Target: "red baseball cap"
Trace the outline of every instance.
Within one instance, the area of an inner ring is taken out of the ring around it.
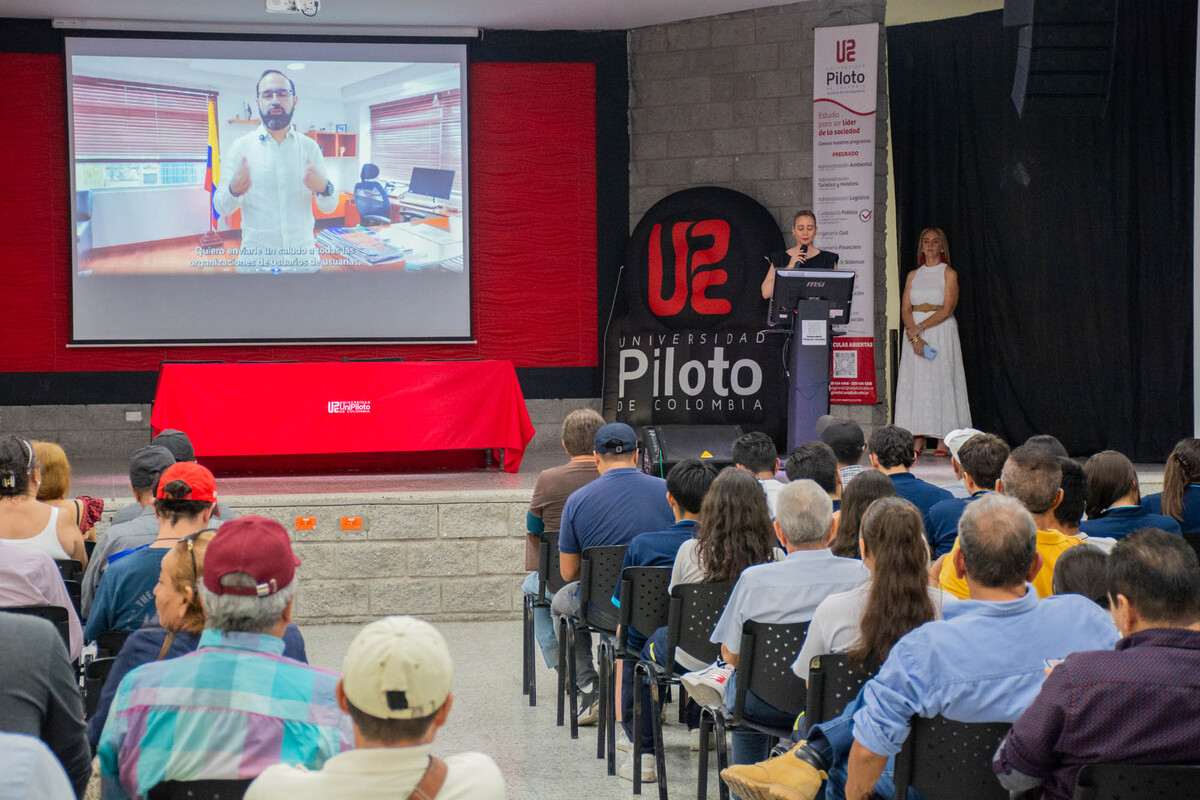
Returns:
[[[204,586],[213,594],[267,597],[290,585],[300,562],[294,554],[287,531],[279,522],[262,516],[248,515],[231,520],[222,524],[206,549],[203,576]],[[223,586],[220,579],[232,573],[245,573],[253,578],[255,586]]]
[[[215,479],[211,471],[195,462],[175,462],[160,474],[156,496],[160,500],[169,500],[173,499],[215,503],[217,499]],[[184,497],[168,497],[165,492],[165,487],[175,481],[181,481],[187,484],[191,491]]]

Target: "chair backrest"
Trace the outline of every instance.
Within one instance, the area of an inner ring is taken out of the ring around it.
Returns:
[[[72,559],[54,559],[55,563],[58,568],[60,573],[64,580],[81,580],[84,573],[84,568],[80,562]]]
[[[680,648],[693,657],[707,663],[713,663],[720,654],[720,645],[710,642],[711,634],[725,607],[733,586],[733,581],[720,582],[679,584],[671,589],[667,639],[668,673],[673,670],[676,648]]]
[[[64,584],[67,594],[71,601],[77,615],[82,615],[81,608],[81,580],[64,580]]]
[[[157,784],[148,793],[149,800],[241,800],[247,791],[252,779],[234,780],[169,781]]]
[[[1000,784],[992,769],[992,759],[1000,743],[1011,727],[1010,723],[964,723],[952,721],[939,716],[934,718],[913,717],[910,734],[895,762],[895,795],[902,798],[909,787],[918,790],[926,800],[960,800],[968,797],[974,800],[1008,800],[1010,794]]]
[[[1078,775],[1074,795],[1074,800],[1159,800],[1163,798],[1200,797],[1200,765],[1146,765],[1124,764],[1095,764],[1084,766]]]
[[[541,535],[541,541],[539,545],[539,581],[542,591],[539,596],[543,596],[547,592],[553,595],[565,585],[560,572],[560,555],[558,547],[558,532],[546,532]]]
[[[361,217],[376,216],[387,217],[390,213],[390,202],[384,187],[376,181],[359,181],[354,188],[354,198],[355,206]]]
[[[736,694],[734,712],[735,722],[741,722],[746,694],[751,690],[762,700],[795,717],[805,710],[806,690],[804,681],[795,675],[791,668],[807,634],[809,622],[783,623],[765,623],[751,620],[744,623],[738,656]]]
[[[118,655],[126,640],[129,636],[131,632],[123,631],[108,631],[98,635],[96,640],[98,653],[99,656],[114,656]]]
[[[83,668],[83,684],[85,716],[89,718],[93,715],[98,704],[102,690],[110,672],[116,661],[116,657],[104,657],[91,660]]]
[[[617,610],[610,601],[621,571],[626,545],[585,548],[581,555],[580,582],[580,604],[582,619],[587,626],[599,631],[615,633],[618,621]]]
[[[672,571],[672,567],[628,567],[621,572],[619,597],[620,601],[619,618],[621,629],[618,646],[625,650],[628,629],[633,628],[646,637],[653,635],[656,630],[667,625],[670,599],[667,591]]]
[[[23,614],[42,618],[54,624],[69,651],[70,645],[69,615],[66,609],[60,606],[48,605],[26,605],[24,606],[12,606],[0,608],[1,611]]]
[[[810,662],[807,688],[806,717],[805,724],[810,725],[836,718],[858,694],[863,686],[872,676],[876,670],[873,665],[864,665],[843,654],[826,654],[813,657]]]
[[[96,546],[96,540],[85,540],[84,544],[85,548],[85,552],[90,562],[91,558]]]

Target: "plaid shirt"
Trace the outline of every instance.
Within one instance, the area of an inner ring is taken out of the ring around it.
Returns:
[[[288,763],[318,770],[328,758],[353,746],[352,724],[335,700],[336,674],[283,657],[284,641],[274,636],[205,630],[196,651],[178,658],[146,664],[130,672],[120,684],[98,747],[105,800],[146,796],[151,788],[165,780],[243,779],[258,776],[269,764]]]

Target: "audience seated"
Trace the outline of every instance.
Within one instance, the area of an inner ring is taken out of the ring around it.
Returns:
[[[598,477],[593,448],[595,434],[604,423],[603,417],[596,411],[587,408],[573,410],[564,417],[561,432],[561,444],[568,457],[567,463],[544,470],[538,475],[526,516],[525,570],[531,570],[522,584],[522,591],[527,595],[536,595],[538,588],[538,553],[542,533],[559,533],[563,507],[570,494]],[[534,633],[548,667],[555,668],[558,662],[558,642],[548,605],[537,605],[533,611]],[[548,593],[546,601],[551,599]]]
[[[284,657],[282,635],[293,618],[297,562],[286,530],[277,522],[258,516],[246,516],[224,523],[207,548],[201,594],[207,618],[197,651],[176,658],[145,664],[126,675],[118,687],[98,748],[105,800],[145,796],[151,788],[162,781],[225,780],[255,777],[270,765],[285,759],[308,769],[319,769],[327,759],[351,747],[353,732],[348,718],[340,711],[335,695],[336,675]]]
[[[1075,594],[1088,598],[1103,608],[1108,609],[1106,566],[1107,562],[1107,552],[1091,545],[1069,549],[1059,557],[1054,569],[1052,587],[1054,595]]]
[[[445,640],[433,626],[414,617],[388,617],[366,625],[349,644],[336,690],[337,704],[353,721],[354,749],[330,757],[318,771],[287,763],[270,766],[256,779],[245,796],[247,800],[322,800],[329,798],[374,800],[387,797],[450,800],[501,800],[506,796],[503,777],[494,761],[483,753],[471,752],[448,756],[444,761],[430,751],[453,706],[453,663]]]
[[[1063,552],[1082,543],[1079,538],[1066,536],[1055,528],[1054,510],[1062,501],[1062,470],[1058,459],[1043,447],[1024,445],[1012,451],[1004,465],[1001,476],[997,483],[997,491],[1019,501],[1032,515],[1037,526],[1036,543],[1040,567],[1030,578],[1040,598],[1052,595],[1052,578],[1056,561]],[[936,568],[941,587],[960,599],[969,597],[969,583],[957,568],[954,556],[960,545],[957,539],[950,553],[941,559],[940,568]]]
[[[863,431],[859,423],[826,415],[818,420],[816,431],[820,440],[831,447],[837,459],[840,480],[844,490],[852,479],[864,471],[861,461],[865,448],[865,439]]]
[[[563,510],[559,540],[561,577],[568,583],[556,593],[552,601],[552,612],[557,630],[557,619],[566,616],[578,617],[580,612],[578,577],[583,550],[591,547],[613,545],[628,545],[638,533],[669,528],[675,521],[666,499],[667,489],[665,480],[638,471],[638,443],[634,429],[623,423],[608,423],[597,431],[592,446],[600,477],[569,495]],[[581,631],[576,650],[576,680],[582,695],[579,707],[579,724],[594,724],[597,708],[595,685],[596,676],[589,633]]]
[[[71,485],[71,468],[65,452],[61,446],[55,443],[35,440],[31,443],[34,449],[35,461],[39,466],[40,479],[35,496],[40,501],[58,508],[72,519],[86,539],[95,539],[93,529],[104,511],[104,501],[100,498],[83,496],[75,498],[68,498]]]
[[[40,469],[31,443],[16,436],[0,437],[0,539],[44,552],[53,559],[75,560],[85,567],[88,561],[82,535],[71,517],[53,506],[36,500],[37,487],[40,482]]]
[[[994,493],[969,505],[960,521],[959,548],[952,556],[970,586],[971,601],[945,605],[944,620],[926,623],[897,641],[878,673],[839,717],[816,726],[776,764],[766,764],[780,791],[770,796],[814,799],[826,772],[835,796],[866,798],[873,791],[890,798],[894,790],[887,768],[908,737],[911,716],[942,717],[961,722],[1011,722],[1031,703],[1041,686],[1047,659],[1063,658],[1072,652],[1111,648],[1118,636],[1106,612],[1082,597],[1067,595],[1039,600],[1029,581],[1040,567],[1034,520],[1017,500]]]
[[[65,587],[61,574],[53,559],[39,550],[22,546],[7,540],[0,540],[0,610],[6,607],[33,605],[59,606],[67,611],[70,636],[69,656],[72,661],[78,661],[83,645],[81,623]]]
[[[889,477],[875,470],[866,470],[849,485],[844,488],[841,507],[836,523],[836,532],[831,548],[834,555],[851,558],[860,558],[860,532],[861,522],[868,508],[877,499],[896,496],[894,485]]]
[[[1178,523],[1183,533],[1200,533],[1200,439],[1186,438],[1179,441],[1167,459],[1163,476],[1163,491],[1143,497],[1140,503],[1144,509],[1153,514],[1161,514],[1172,518]]]
[[[109,673],[94,711],[88,721],[88,738],[93,750],[98,746],[112,700],[123,677],[143,664],[181,656],[196,650],[205,626],[205,610],[200,598],[200,581],[203,575],[206,550],[216,531],[208,529],[183,537],[168,550],[162,560],[158,580],[153,592],[158,625],[137,629],[126,639]],[[296,624],[289,624],[283,635],[285,657],[307,664],[307,656],[303,638]]]
[[[23,734],[41,739],[55,755],[70,779],[75,796],[81,796],[91,774],[91,756],[85,733],[82,702],[76,671],[55,627],[46,620],[19,614],[0,612],[0,706],[0,733]],[[3,762],[14,756],[5,748]]]
[[[894,643],[905,633],[933,619],[941,619],[944,605],[956,599],[929,583],[927,570],[929,554],[919,513],[911,503],[896,497],[887,497],[872,503],[862,521],[860,537],[863,566],[870,576],[866,582],[848,591],[829,595],[816,608],[803,646],[792,668],[796,675],[808,681],[811,658],[824,654],[849,652],[858,663],[881,663]]]
[[[1135,531],[1144,528],[1154,528],[1177,534],[1181,532],[1180,523],[1174,518],[1152,512],[1141,505],[1139,484],[1135,467],[1125,455],[1112,450],[1106,450],[1091,456],[1084,466],[1087,481],[1086,520],[1081,523],[1081,530],[1089,536],[1107,537],[1118,540]]]
[[[125,522],[117,522],[118,515],[105,533],[98,540],[82,581],[81,592],[81,609],[85,617],[90,614],[92,602],[103,574],[107,569],[109,556],[150,544],[158,536],[159,524],[155,511],[155,492],[161,473],[175,462],[174,456],[164,446],[148,445],[137,450],[130,456],[129,481],[136,501],[137,515]]]
[[[705,496],[717,475],[717,470],[710,462],[693,459],[686,459],[676,464],[668,473],[666,499],[676,521],[672,527],[662,531],[641,533],[632,540],[626,552],[622,568],[638,567],[673,566],[679,549],[685,542],[694,541],[697,523]],[[624,730],[627,737],[632,738],[632,716],[634,701],[634,661],[622,660],[621,691]],[[652,729],[647,718],[643,727],[642,741],[644,766],[643,780],[655,781],[657,775],[653,765],[653,746]],[[641,653],[650,633],[631,628],[626,633],[628,649]],[[621,766],[619,775],[633,780],[633,766],[631,761]],[[620,607],[619,582],[614,589],[612,603]]]
[[[971,496],[962,481],[962,469],[958,454],[959,450],[964,443],[974,436],[983,432],[973,428],[964,428],[950,431],[942,440],[950,460],[950,464],[955,476],[955,481],[947,484],[937,484],[950,492],[953,497],[963,499]]]
[[[170,452],[175,462],[196,462],[194,447],[185,432],[174,429],[165,429],[151,439],[151,445],[162,447]],[[118,510],[112,521],[113,526],[136,519],[143,511],[143,505],[140,501]],[[232,509],[218,502],[214,508],[213,516],[218,523],[235,518],[239,515]],[[135,488],[135,500],[137,495]]]
[[[1057,437],[1047,434],[1036,434],[1027,439],[1023,444],[1041,447],[1050,451],[1053,456],[1064,458],[1069,458],[1069,454],[1065,447]]]
[[[1057,458],[1062,474],[1061,487],[1063,494],[1062,501],[1054,508],[1055,529],[1068,536],[1077,536],[1086,540],[1091,539],[1080,532],[1080,524],[1083,518],[1087,492],[1087,480],[1082,466],[1075,460],[1065,456]]]
[[[683,682],[694,699],[703,705],[732,704],[735,696],[733,668],[737,665],[743,624],[750,620],[768,623],[793,623],[810,621],[816,608],[828,595],[853,589],[867,580],[868,573],[859,560],[836,557],[828,548],[832,529],[832,507],[828,494],[813,481],[803,480],[787,484],[779,495],[774,531],[788,555],[783,561],[746,568],[738,580],[709,641],[721,644],[721,661],[701,672],[684,675]],[[752,763],[764,759],[769,751],[771,738],[748,729],[733,732],[733,763]],[[767,725],[790,727],[794,720],[779,709],[761,700],[752,692],[746,697],[745,716]]]
[[[792,451],[785,462],[784,469],[789,481],[811,480],[819,485],[831,498],[835,519],[840,508],[843,488],[835,454],[827,444],[817,441],[799,446]]]
[[[766,495],[769,512],[773,520],[776,512],[776,498],[784,484],[775,477],[778,466],[778,453],[773,439],[764,432],[751,432],[741,436],[733,443],[732,456],[735,467],[751,472],[758,480]]]
[[[995,435],[978,433],[963,441],[956,441],[957,448],[953,447],[948,436],[947,444],[951,451],[956,473],[969,494],[968,498],[951,498],[940,502],[931,507],[925,517],[926,531],[933,559],[950,551],[956,537],[958,521],[967,504],[995,490],[997,482],[1010,452],[1006,443]]]
[[[910,431],[894,425],[877,428],[869,438],[868,449],[871,466],[890,477],[899,496],[914,504],[924,516],[934,504],[953,497],[950,492],[918,478],[909,471],[915,461],[914,440]]]
[[[1005,789],[1023,791],[1041,787],[1045,800],[1070,800],[1080,766],[1089,763],[1200,763],[1200,569],[1195,552],[1181,538],[1154,530],[1143,530],[1121,539],[1107,559],[1107,591],[1114,619],[1122,637],[1115,650],[1072,653],[1050,671],[1033,703],[1021,714],[998,751],[993,765]]]
[[[29,798],[69,798],[75,796],[76,792],[62,766],[55,756],[43,742],[31,735],[7,733],[0,733],[0,800],[25,800]]]
[[[88,616],[84,634],[87,641],[93,641],[101,634],[111,631],[134,631],[153,618],[153,592],[159,578],[164,557],[179,540],[208,527],[216,495],[215,479],[209,470],[194,462],[179,462],[170,466],[162,473],[156,493],[155,508],[159,529],[156,539],[116,559],[110,559],[110,565],[103,576]]]

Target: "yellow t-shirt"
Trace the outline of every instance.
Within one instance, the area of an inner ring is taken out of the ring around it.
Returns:
[[[1043,563],[1033,582],[1040,599],[1052,595],[1052,578],[1055,564],[1060,555],[1068,549],[1082,543],[1081,539],[1063,534],[1056,530],[1037,530],[1036,550],[1042,557]],[[939,580],[942,589],[960,599],[969,599],[969,592],[966,582],[957,576],[953,562],[954,557],[959,548],[959,542],[957,537],[951,550],[942,564]]]

